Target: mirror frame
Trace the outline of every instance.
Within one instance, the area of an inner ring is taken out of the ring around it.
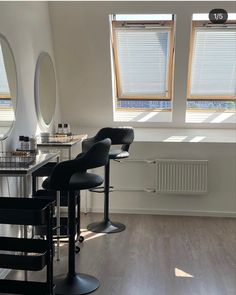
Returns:
[[[12,123],[12,124],[7,133],[2,137],[0,137],[0,141],[3,141],[7,139],[11,133],[16,123],[17,117],[16,115],[18,102],[18,77],[16,63],[14,54],[11,46],[7,38],[1,32],[0,35],[0,39],[3,39],[6,43],[9,49],[12,56],[12,58],[14,66],[15,73],[16,79],[16,89],[15,94],[16,92],[15,102],[13,103],[15,119]]]
[[[44,128],[48,128],[52,125],[56,110],[57,98],[57,85],[55,71],[53,60],[48,52],[43,51],[43,52],[40,53],[38,57],[35,69],[34,88],[34,99],[35,103],[36,113],[38,120],[39,124]],[[49,59],[52,66],[52,69],[55,82],[55,106],[50,123],[47,124],[44,119],[41,112],[39,97],[39,76],[40,70],[39,72],[41,60],[45,57],[46,55]]]

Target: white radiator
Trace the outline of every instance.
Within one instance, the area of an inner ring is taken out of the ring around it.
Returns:
[[[190,160],[168,159],[157,159],[156,166],[157,169],[156,190],[159,193],[165,193],[198,194],[202,194],[207,193],[207,178],[208,160]]]

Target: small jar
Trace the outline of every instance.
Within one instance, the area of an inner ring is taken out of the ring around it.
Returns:
[[[57,133],[62,134],[63,134],[63,128],[61,123],[59,123],[58,126]]]
[[[71,135],[70,125],[68,123],[67,125],[67,131],[68,135]]]
[[[30,148],[29,137],[25,136],[24,139],[24,150],[29,150]]]
[[[19,148],[18,146],[19,150],[24,150],[24,136],[20,135],[22,136],[19,136]]]
[[[68,129],[68,125],[66,122],[64,125],[63,132],[64,134],[68,134],[69,133]]]
[[[42,132],[40,133],[41,143],[48,143],[49,141],[50,133],[46,132]]]
[[[37,149],[37,143],[35,138],[33,137],[32,136],[29,140],[29,144],[31,152],[32,151],[36,151]]]

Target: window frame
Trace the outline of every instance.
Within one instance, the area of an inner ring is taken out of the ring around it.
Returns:
[[[191,95],[192,72],[192,68],[193,52],[194,47],[196,38],[195,39],[196,33],[196,28],[199,27],[203,27],[207,25],[208,25],[221,28],[226,26],[224,25],[236,25],[236,21],[228,21],[224,24],[213,24],[208,21],[197,21],[192,20],[191,32],[189,50],[188,68],[187,85],[187,101],[206,100],[204,101],[210,100],[208,101],[220,100],[224,100],[235,101],[236,99],[236,94],[235,96],[229,95],[215,96],[217,95]]]
[[[175,41],[175,21],[174,19],[170,21],[122,21],[112,20],[112,41],[113,61],[114,65],[115,87],[116,99],[119,100],[173,100],[173,94],[174,72],[174,55],[175,45],[174,47]],[[166,26],[170,27],[171,29],[169,37],[170,38],[169,42],[169,53],[168,70],[167,87],[166,96],[158,95],[122,95],[122,88],[120,76],[120,70],[118,52],[116,36],[115,29],[118,27],[122,27],[123,24],[128,25],[154,25],[159,26],[164,28]]]
[[[11,98],[10,94],[1,94],[0,92],[0,100],[4,99],[2,100],[7,99],[11,99]]]

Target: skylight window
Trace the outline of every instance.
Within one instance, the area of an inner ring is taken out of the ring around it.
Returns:
[[[191,39],[190,44],[189,70],[188,77],[187,108],[190,110],[212,110],[221,112],[224,111],[231,111],[235,112],[236,92],[236,14],[229,13],[229,15],[227,23],[214,25],[209,22],[208,14],[193,14]]]
[[[125,14],[121,15],[112,15],[112,48],[114,65],[115,89],[116,99],[115,97],[116,108],[141,109],[161,109],[170,110],[171,106],[170,102],[172,98],[173,70],[174,58],[174,16],[171,14],[162,14],[132,15]]]

